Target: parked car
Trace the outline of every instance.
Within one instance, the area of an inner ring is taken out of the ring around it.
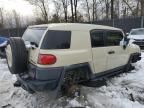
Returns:
[[[12,74],[16,74],[18,80],[15,84],[15,86],[20,86],[31,93],[35,92],[44,91],[52,91],[56,94],[60,92],[65,94],[72,95],[79,91],[79,84],[85,84],[87,85],[96,80],[106,78],[124,71],[128,71],[131,67],[131,63],[136,62],[141,59],[141,54],[139,46],[135,45],[128,44],[128,41],[124,34],[122,30],[117,28],[99,25],[84,24],[70,23],[63,23],[59,24],[53,24],[39,25],[29,26],[21,38],[15,37],[10,38],[7,45],[6,50],[7,60],[9,69]]]
[[[8,38],[6,38],[0,35],[0,58],[5,58],[6,57],[5,52],[5,46],[6,48]]]
[[[144,49],[144,28],[139,28],[137,29],[132,29],[129,34],[128,36],[129,40],[130,38],[134,44],[139,45],[141,49]]]

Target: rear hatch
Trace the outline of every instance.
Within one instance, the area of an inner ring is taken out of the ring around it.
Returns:
[[[29,62],[35,65],[37,64],[39,51],[40,42],[47,29],[47,27],[29,27],[25,32],[22,37],[25,42],[26,46],[28,47],[32,45],[36,46],[34,47],[36,48],[29,48],[29,52],[28,50],[29,54]]]

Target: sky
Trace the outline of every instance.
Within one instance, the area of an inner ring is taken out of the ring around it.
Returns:
[[[22,0],[0,0],[0,7],[3,7],[5,10],[10,11],[14,9],[15,10],[20,14],[24,16],[34,15],[33,14],[34,7],[27,2],[28,1]]]

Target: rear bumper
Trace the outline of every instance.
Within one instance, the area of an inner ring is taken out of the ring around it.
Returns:
[[[39,68],[33,65],[30,65],[29,68],[28,72],[24,74],[17,75],[17,79],[20,83],[21,87],[27,91],[31,92],[32,91],[36,92],[47,91],[53,91],[57,89],[58,89],[58,88],[62,81],[61,79],[63,79],[64,68],[63,67],[53,68]]]
[[[55,80],[43,81],[28,79],[24,79],[18,75],[17,78],[20,83],[21,83],[21,87],[25,90],[30,92],[33,91],[35,92],[40,91],[38,92],[42,91],[46,91],[53,90],[55,89],[57,85],[57,81]]]

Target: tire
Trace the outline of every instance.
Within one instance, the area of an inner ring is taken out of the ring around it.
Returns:
[[[133,65],[132,67],[132,58],[134,57],[131,56],[124,70],[124,72],[128,72],[134,70],[135,69]]]
[[[9,69],[12,74],[18,74],[26,72],[27,69],[28,57],[27,51],[23,40],[21,38],[17,37],[13,37],[9,39],[8,42],[6,49],[6,55],[8,66]]]

